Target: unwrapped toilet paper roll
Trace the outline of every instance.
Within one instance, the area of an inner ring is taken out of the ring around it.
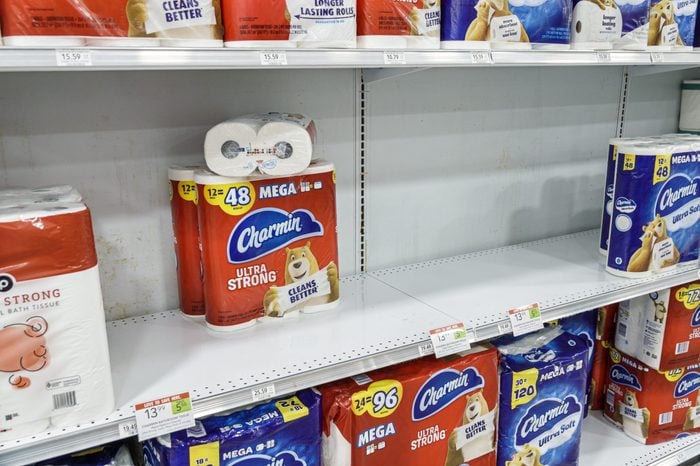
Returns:
[[[252,175],[257,169],[260,173],[272,175],[287,175],[300,172],[307,168],[312,158],[315,139],[315,126],[312,120],[300,114],[269,113],[260,115],[250,115],[224,122],[207,131],[204,150],[206,163],[210,170],[222,176],[238,177]]]
[[[680,111],[679,130],[689,132],[700,132],[700,80],[687,80],[682,82],[681,106]]]

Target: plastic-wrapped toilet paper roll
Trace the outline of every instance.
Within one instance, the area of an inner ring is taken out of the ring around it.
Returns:
[[[0,305],[0,369],[7,377],[0,381],[0,428],[51,418],[55,425],[73,424],[107,415],[113,408],[114,404],[99,276],[89,211],[82,203],[52,203],[34,205],[0,211],[0,235],[8,247],[0,249],[0,284],[5,290]]]
[[[203,292],[201,256],[197,212],[197,188],[194,179],[195,170],[203,169],[203,166],[172,166],[167,170],[170,182],[170,194],[175,253],[177,262],[177,276],[180,308],[184,316],[195,318],[203,318],[205,313],[205,305]]]
[[[160,40],[156,38],[145,37],[143,38],[115,37],[90,37],[85,39],[85,45],[91,47],[156,47],[160,46]]]
[[[63,185],[51,187],[32,189],[25,188],[0,190],[0,209],[12,208],[24,206],[30,204],[42,204],[66,202],[81,202],[82,198],[81,194],[70,186]]]
[[[609,141],[605,184],[604,189],[599,248],[600,253],[606,256],[608,247],[608,241],[610,222],[610,218],[613,208],[614,178],[617,154],[617,145],[625,139],[620,138],[611,138]]]
[[[210,129],[205,138],[205,159],[210,170],[220,175],[237,177],[250,175],[257,170],[261,173],[273,175],[286,175],[300,172],[308,166],[312,158],[316,132],[314,121],[300,114],[269,113],[258,115],[249,115],[222,123]]]
[[[622,13],[616,3],[612,0],[608,0],[597,2],[590,0],[574,0],[573,15],[571,29],[571,47],[578,49],[612,49],[612,42],[619,39],[622,34]]]
[[[388,49],[401,48],[434,49],[440,47],[440,5],[438,0],[417,0],[413,2],[398,2],[390,0],[358,0],[357,36],[359,48],[379,48]]]
[[[441,48],[446,49],[481,50],[489,48],[489,43],[484,32],[488,24],[488,12],[485,7],[481,12],[477,7],[479,0],[443,0],[441,15]]]
[[[679,124],[680,131],[695,132],[700,132],[700,80],[687,80],[682,82],[681,106]]]

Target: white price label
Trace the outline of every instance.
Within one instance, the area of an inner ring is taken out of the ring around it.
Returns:
[[[57,66],[92,66],[91,50],[68,49],[66,50],[56,50],[56,58]]]
[[[261,65],[270,66],[287,66],[287,56],[285,51],[260,51],[260,57]]]
[[[128,421],[120,423],[118,428],[119,430],[119,437],[120,439],[132,437],[138,434],[137,424],[135,420],[131,421]]]
[[[435,351],[431,342],[427,342],[420,345],[419,344],[418,351],[420,356],[422,357],[428,355],[433,354]]]
[[[406,65],[406,57],[405,52],[395,51],[384,51],[384,63],[387,65]]]
[[[485,51],[471,51],[471,62],[474,64],[489,64],[493,63],[492,53],[489,51],[483,50]]]
[[[274,384],[269,385],[255,388],[251,390],[252,397],[254,402],[262,401],[270,399],[275,396],[276,392]]]
[[[651,52],[650,54],[650,58],[652,63],[663,63],[664,61],[664,54],[661,52]]]
[[[430,330],[430,336],[435,355],[438,358],[465,351],[470,349],[470,345],[467,332],[463,323],[459,323],[448,326]]]
[[[539,304],[536,303],[509,310],[508,314],[514,337],[532,332],[543,328],[543,323],[541,317],[541,313]]]
[[[498,323],[498,330],[500,335],[507,334],[512,332],[512,326],[510,320],[506,320]]]
[[[608,51],[598,51],[596,52],[597,62],[600,63],[610,63],[611,61],[611,53]]]
[[[174,395],[142,403],[135,404],[135,411],[139,442],[162,435],[189,428],[195,425],[189,391],[181,394]]]

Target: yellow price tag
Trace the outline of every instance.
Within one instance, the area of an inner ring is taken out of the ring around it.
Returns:
[[[403,394],[403,388],[400,382],[393,380],[384,380],[373,382],[367,389],[354,393],[351,398],[353,414],[359,416],[367,412],[371,417],[378,418],[383,418],[392,414],[398,407],[401,401]]]
[[[249,212],[256,200],[256,194],[253,185],[249,182],[242,182],[240,183],[204,185],[203,194],[206,201],[209,205],[219,206],[225,213],[235,216],[239,216]]]
[[[633,154],[624,154],[623,165],[623,171],[631,171],[635,169],[636,163],[636,156]]]
[[[692,283],[686,287],[682,287],[676,291],[676,299],[683,303],[684,307],[689,310],[693,310],[697,308],[700,303],[700,284]]]
[[[653,184],[657,184],[666,180],[670,177],[671,165],[671,154],[665,154],[663,155],[657,155],[655,158],[655,162]]]
[[[539,372],[537,368],[526,369],[526,370],[513,373],[511,407],[514,408],[520,405],[527,404],[535,398],[537,394],[537,381],[539,376]]]
[[[196,184],[192,181],[178,181],[178,194],[183,200],[192,202],[197,203],[197,191]]]
[[[189,449],[190,466],[220,466],[220,445],[218,441],[205,444],[192,446]]]
[[[286,399],[277,401],[275,405],[282,415],[285,423],[286,423],[305,417],[309,415],[309,408],[296,396]]]

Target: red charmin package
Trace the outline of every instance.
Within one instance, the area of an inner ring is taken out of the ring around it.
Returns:
[[[614,342],[616,317],[619,305],[616,303],[614,304],[606,305],[599,308],[598,314],[596,334],[596,340],[601,341],[610,342]]]
[[[440,20],[440,6],[438,0],[358,0],[357,36],[394,36],[427,35],[439,34]]]
[[[170,197],[175,251],[177,262],[177,275],[180,309],[186,316],[195,317],[204,316],[205,312],[202,278],[202,271],[197,212],[197,189],[194,180],[194,172],[200,166],[171,166],[168,171],[170,183]]]
[[[664,372],[657,371],[611,347],[608,374],[608,383],[604,413],[607,418],[622,428],[627,435],[640,443],[651,444],[672,440],[688,433],[700,431],[700,365]]]
[[[244,41],[266,41],[270,40],[287,41],[290,36],[290,20],[285,0],[269,0],[265,2],[246,0],[223,0],[221,4],[223,13],[224,27],[224,38],[225,42]]]
[[[589,398],[590,410],[600,410],[604,409],[605,397],[607,390],[607,382],[608,354],[610,343],[606,341],[595,340],[594,345],[594,352],[593,361],[591,369],[591,384]]]
[[[204,273],[204,288],[207,324],[214,330],[227,330],[249,324],[255,319],[262,316],[283,317],[297,311],[315,312],[334,307],[339,299],[337,228],[334,165],[317,159],[299,175],[277,177],[263,176],[239,178],[228,178],[202,171],[195,174],[198,192],[198,213]]]
[[[465,464],[472,466],[495,465],[495,418],[498,395],[498,352],[490,347],[476,347],[464,356],[439,359],[428,357],[325,385],[319,388],[323,396],[323,446],[324,466],[386,466],[390,465],[413,466],[457,466]]]

